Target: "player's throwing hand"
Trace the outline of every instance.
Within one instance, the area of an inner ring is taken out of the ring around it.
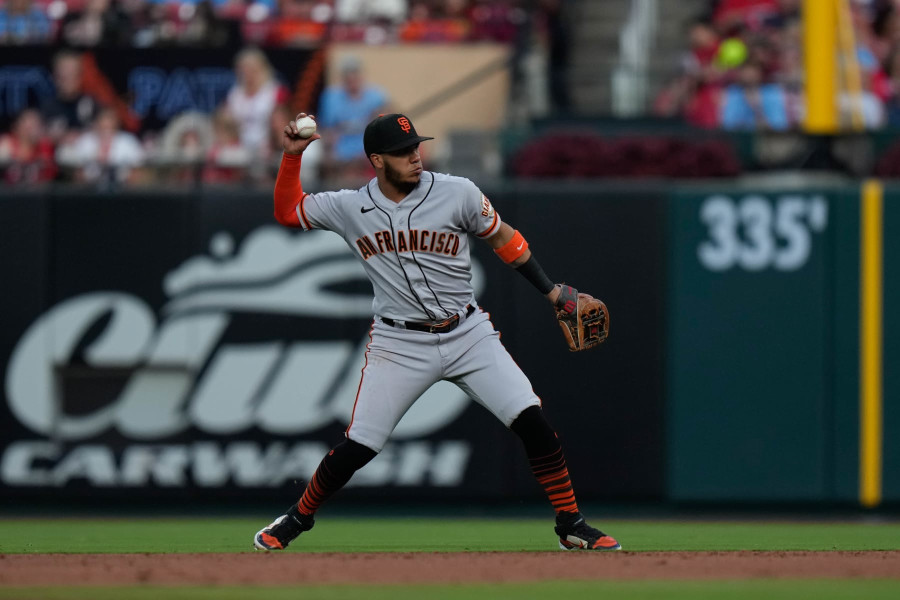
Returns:
[[[302,112],[297,114],[294,120],[289,122],[284,128],[282,138],[283,149],[286,154],[300,154],[308,147],[311,142],[321,138],[320,134],[316,133],[306,138],[301,137],[297,124],[298,120],[307,116],[307,114]],[[314,119],[314,115],[308,115]]]

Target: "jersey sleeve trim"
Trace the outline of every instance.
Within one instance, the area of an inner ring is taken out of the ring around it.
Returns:
[[[313,228],[306,216],[303,206],[308,194],[304,194],[301,198],[299,202],[296,207],[296,211],[301,224],[304,230],[309,231],[313,229]]]
[[[499,229],[502,223],[498,213],[496,211],[494,214],[494,218],[491,225],[488,228],[488,229],[481,233],[477,233],[476,236],[480,238],[486,238],[491,236],[496,233]]]

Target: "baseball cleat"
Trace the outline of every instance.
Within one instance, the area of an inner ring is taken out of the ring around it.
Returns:
[[[287,513],[279,517],[269,525],[255,534],[253,542],[255,550],[284,550],[291,542],[303,532],[311,529],[315,523],[313,517],[302,515],[294,505]]]
[[[610,551],[621,550],[621,545],[612,537],[588,525],[581,513],[560,513],[557,517],[556,533],[559,537],[559,547],[563,550],[587,550]]]

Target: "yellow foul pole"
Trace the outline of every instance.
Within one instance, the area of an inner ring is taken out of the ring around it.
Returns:
[[[883,273],[883,187],[879,180],[868,180],[863,183],[861,202],[860,325],[860,444],[859,493],[860,503],[865,507],[871,508],[880,505],[882,498],[883,447]]]
[[[806,119],[804,125],[806,132],[820,134],[835,133],[838,128],[837,92],[836,79],[837,62],[836,61],[838,0],[803,0],[804,59],[806,78],[805,88],[807,103]]]

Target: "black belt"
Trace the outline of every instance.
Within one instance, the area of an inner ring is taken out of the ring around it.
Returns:
[[[421,323],[408,321],[404,323],[406,329],[431,333],[447,333],[454,330],[459,324],[460,320],[460,315],[456,314],[451,317],[439,323]],[[388,326],[397,327],[402,327],[395,320],[385,317],[380,317],[381,321]],[[470,316],[475,310],[475,306],[469,304],[466,308],[466,317]]]

